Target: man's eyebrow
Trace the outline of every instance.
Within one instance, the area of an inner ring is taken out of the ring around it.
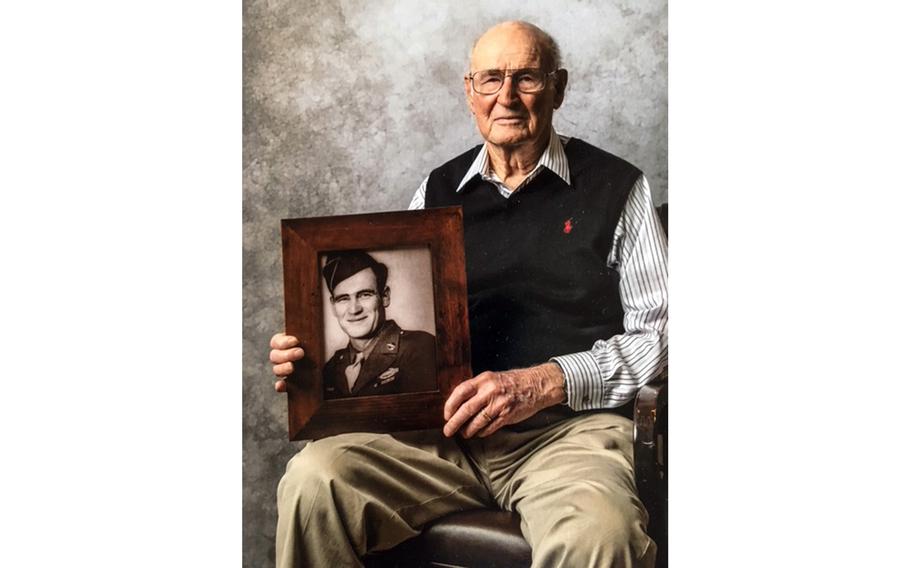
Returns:
[[[366,288],[364,289],[357,290],[351,293],[340,294],[338,295],[333,295],[332,298],[334,301],[338,301],[342,299],[347,299],[351,294],[358,295],[365,293],[379,294],[377,290],[372,288]]]

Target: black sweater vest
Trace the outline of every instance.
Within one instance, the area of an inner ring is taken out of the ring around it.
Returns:
[[[430,207],[463,206],[473,373],[525,367],[545,362],[551,357],[590,349],[597,339],[605,339],[624,331],[618,272],[607,264],[616,226],[631,189],[641,172],[628,162],[574,138],[564,146],[570,169],[571,187],[547,168],[509,199],[502,197],[494,186],[476,175],[458,194],[455,190],[482,147],[478,146],[434,170],[428,177],[425,206]]]

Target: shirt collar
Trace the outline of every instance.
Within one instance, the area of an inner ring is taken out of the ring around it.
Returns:
[[[567,185],[571,187],[568,161],[564,149],[564,144],[568,143],[569,137],[560,135],[551,126],[551,134],[549,144],[541,156],[535,169],[545,167],[560,177]],[[455,192],[461,192],[468,182],[477,175],[484,176],[490,173],[489,155],[485,143],[464,176]]]

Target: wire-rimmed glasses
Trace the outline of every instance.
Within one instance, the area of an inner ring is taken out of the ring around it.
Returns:
[[[492,95],[498,93],[505,82],[505,78],[511,76],[513,84],[520,93],[533,94],[543,91],[546,85],[548,78],[555,75],[557,71],[546,72],[539,68],[525,68],[508,71],[497,69],[491,69],[476,71],[466,76],[466,79],[470,80],[473,91],[481,95]]]

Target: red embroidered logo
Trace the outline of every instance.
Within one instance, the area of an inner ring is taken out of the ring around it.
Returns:
[[[573,228],[572,222],[572,218],[568,218],[564,223],[563,233],[567,234],[571,233],[571,232]]]

